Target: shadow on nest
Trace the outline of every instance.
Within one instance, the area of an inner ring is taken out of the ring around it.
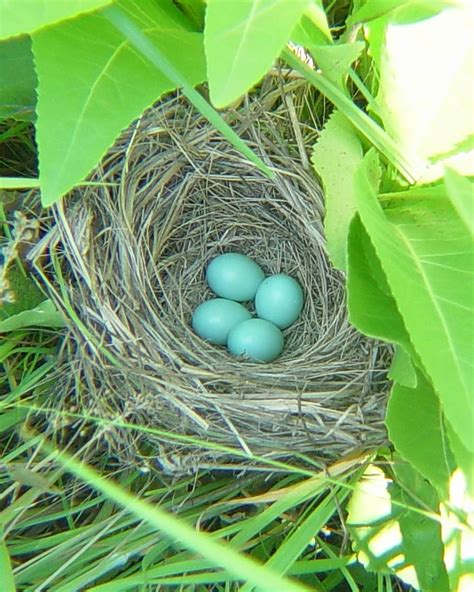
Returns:
[[[391,352],[385,347],[360,335],[348,322],[343,275],[332,267],[326,254],[322,223],[323,195],[305,156],[315,138],[309,126],[298,123],[294,97],[302,97],[302,81],[294,81],[266,91],[225,115],[235,130],[275,172],[271,181],[258,171],[179,95],[168,96],[125,131],[91,179],[96,182],[78,190],[54,210],[55,224],[32,256],[50,295],[71,320],[62,349],[56,384],[49,406],[60,412],[73,410],[97,420],[87,423],[122,461],[179,473],[205,466],[236,467],[255,463],[255,456],[277,459],[306,455],[314,462],[327,462],[355,449],[374,447],[386,441],[383,423],[387,393],[386,369]],[[301,318],[286,331],[283,355],[270,364],[258,364],[231,357],[225,348],[210,345],[194,334],[189,322],[194,308],[211,295],[205,281],[205,267],[214,256],[231,250],[252,256],[268,274],[283,272],[295,277],[304,288],[305,304]],[[63,277],[53,280],[45,261],[55,262]]]

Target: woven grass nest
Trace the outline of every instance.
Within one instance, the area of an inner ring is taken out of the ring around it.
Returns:
[[[255,168],[177,93],[167,97],[124,132],[94,174],[92,184],[79,190],[54,210],[55,223],[33,257],[44,278],[49,276],[44,262],[59,256],[63,278],[46,283],[48,292],[68,316],[78,316],[67,331],[50,405],[59,411],[72,411],[117,422],[110,428],[99,427],[100,439],[123,461],[144,463],[157,469],[181,472],[205,466],[237,467],[250,464],[254,455],[271,459],[308,458],[326,463],[358,448],[369,448],[385,441],[383,422],[387,392],[386,368],[390,354],[387,348],[360,335],[348,322],[344,277],[327,260],[322,222],[323,195],[306,159],[315,137],[309,126],[297,123],[297,111],[305,105],[301,80],[277,85],[272,83],[226,115],[233,128],[275,172],[271,180]],[[253,257],[268,274],[283,272],[296,278],[304,288],[305,304],[301,318],[286,331],[283,355],[271,363],[259,364],[231,357],[226,349],[203,342],[193,331],[189,323],[196,305],[213,296],[205,283],[205,267],[213,257],[233,250]],[[189,437],[184,441],[168,436],[168,432]],[[130,429],[122,424],[136,424],[139,429]]]

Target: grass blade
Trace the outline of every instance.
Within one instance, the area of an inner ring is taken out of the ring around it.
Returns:
[[[296,582],[281,577],[273,571],[228,547],[221,542],[217,542],[207,535],[197,532],[193,527],[160,508],[158,505],[153,505],[134,496],[112,481],[106,478],[94,469],[76,460],[66,453],[59,451],[55,451],[57,461],[68,471],[108,497],[112,501],[123,507],[135,516],[153,526],[174,541],[197,553],[210,561],[215,565],[223,568],[240,580],[246,580],[264,592],[308,592],[308,588]],[[48,452],[54,450],[50,445],[45,443],[44,447]]]
[[[2,579],[2,588],[3,592],[16,592],[16,587],[12,570],[12,567],[9,553],[2,534],[0,541],[0,572]]]

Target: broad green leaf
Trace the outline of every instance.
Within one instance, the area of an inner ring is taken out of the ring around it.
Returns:
[[[0,42],[0,119],[11,117],[22,120],[33,120],[35,116],[36,93],[35,89],[37,81],[34,69],[31,47],[31,40],[28,36]]]
[[[398,517],[403,543],[403,552],[408,562],[414,565],[421,590],[436,592],[444,592],[449,590],[449,578],[443,559],[444,548],[442,540],[440,523],[423,513],[413,511],[411,507],[421,505],[422,510],[430,510],[434,513],[438,512],[439,498],[435,489],[408,463],[399,463],[396,458],[393,465],[399,487],[392,494],[392,499],[399,498],[400,503],[405,503],[407,507]]]
[[[129,41],[142,55],[154,65],[157,70],[163,74],[178,87],[182,87],[182,93],[203,116],[244,156],[269,178],[273,178],[274,174],[271,170],[241,138],[208,102],[188,81],[176,67],[172,59],[170,60],[143,32],[120,8],[113,7],[103,12],[109,20]]]
[[[0,0],[0,39],[16,36],[27,33],[31,33],[41,28],[59,21],[73,17],[79,14],[97,9],[111,3],[112,0]]]
[[[319,28],[315,27],[313,22],[309,19],[307,15],[304,13],[300,20],[296,25],[290,35],[291,41],[305,48],[309,48],[312,44],[323,45],[328,44],[332,42],[332,37],[327,37]]]
[[[5,592],[16,592],[16,587],[15,580],[9,552],[4,538],[3,532],[0,529],[0,572],[2,579],[2,590]]]
[[[211,101],[217,107],[223,107],[237,99],[261,79],[277,58],[308,5],[308,0],[207,0],[204,37]]]
[[[460,175],[455,171],[449,168],[445,171],[444,182],[450,201],[469,232],[472,238],[474,238],[474,183]]]
[[[415,367],[411,358],[403,347],[399,345],[396,345],[394,354],[388,376],[392,380],[399,383],[401,385],[411,388],[415,388],[417,384],[417,376]]]
[[[310,44],[307,48],[310,52],[316,64],[321,70],[324,76],[338,87],[344,88],[344,78],[353,62],[358,58],[365,46],[364,42],[356,41],[355,42],[332,45]]]
[[[402,152],[412,160],[423,162],[424,169],[419,180],[426,182],[441,178],[443,174],[443,164],[450,164],[464,174],[474,174],[474,151],[457,154],[432,165],[432,157],[448,152],[474,133],[474,119],[471,114],[474,101],[474,87],[471,82],[474,69],[474,38],[472,34],[474,15],[471,3],[463,2],[432,17],[415,23],[407,23],[390,17],[374,21],[371,26],[373,36],[383,39],[380,52],[376,49],[373,54],[380,72],[378,101],[385,129],[399,145]]]
[[[314,148],[312,156],[312,163],[324,186],[326,212],[324,221],[328,252],[334,265],[340,269],[345,270],[347,266],[347,238],[351,220],[356,210],[354,184],[355,173],[362,160],[362,147],[353,127],[342,113],[335,111],[328,120]]]
[[[65,326],[64,318],[57,310],[52,301],[48,299],[42,302],[34,308],[14,314],[0,321],[0,332],[7,332],[16,330],[21,328],[34,326],[39,327],[45,327],[60,328]]]
[[[87,175],[104,154],[122,130],[165,92],[174,89],[174,84],[136,51],[121,33],[99,13],[81,17],[41,31],[33,35],[33,48],[39,80],[37,133],[42,201],[44,205],[50,205]],[[177,27],[172,10],[168,2],[157,4],[151,0],[138,3],[133,0],[123,0],[119,4],[146,34],[174,64],[189,84],[194,85],[205,78],[205,69],[201,35]]]
[[[356,198],[359,214],[377,254],[413,345],[439,396],[444,413],[468,449],[474,452],[474,438],[472,428],[474,424],[474,374],[473,370],[474,352],[474,318],[473,295],[474,252],[472,240],[447,199],[435,198],[393,208],[383,211],[378,202],[367,171],[372,167],[375,154],[371,149],[356,176]]]
[[[447,7],[456,6],[456,0],[367,0],[348,20],[348,26],[353,26],[359,24],[364,23],[395,13],[395,17],[402,18],[409,22],[414,22],[425,19],[438,13]]]
[[[194,25],[198,31],[203,31],[204,27],[205,11],[205,0],[175,0],[180,9]]]
[[[448,446],[446,433],[438,398],[432,387],[420,373],[418,373],[417,386],[413,389],[397,384],[393,386],[388,405],[386,423],[390,439],[400,455],[409,462],[442,493],[446,494],[451,472],[453,468],[451,453]]]

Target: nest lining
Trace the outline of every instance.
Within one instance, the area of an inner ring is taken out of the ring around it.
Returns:
[[[83,326],[72,325],[66,337],[54,398],[55,409],[77,408],[88,414],[191,436],[263,456],[282,458],[301,451],[325,462],[357,448],[377,445],[385,441],[384,422],[388,349],[360,335],[348,322],[343,275],[331,267],[325,251],[322,223],[323,196],[311,172],[302,167],[301,149],[305,134],[288,114],[286,100],[272,90],[272,109],[268,110],[268,95],[252,100],[232,114],[234,128],[272,168],[276,176],[270,180],[250,164],[179,95],[167,97],[126,130],[93,176],[100,183],[82,189],[55,210],[55,225],[32,256],[38,268],[44,265],[44,254],[59,253],[69,300]],[[302,284],[306,300],[300,320],[286,330],[283,354],[268,365],[232,358],[225,348],[206,343],[193,333],[190,323],[192,312],[203,301],[214,296],[205,283],[205,265],[216,255],[233,250],[253,257],[267,273],[288,273]],[[138,436],[129,430],[109,430],[105,437],[120,457],[151,458],[154,466],[169,466],[170,454],[176,470],[230,460],[223,452],[201,450],[187,443],[178,444],[147,433]],[[67,315],[67,307],[54,281],[45,286]]]

